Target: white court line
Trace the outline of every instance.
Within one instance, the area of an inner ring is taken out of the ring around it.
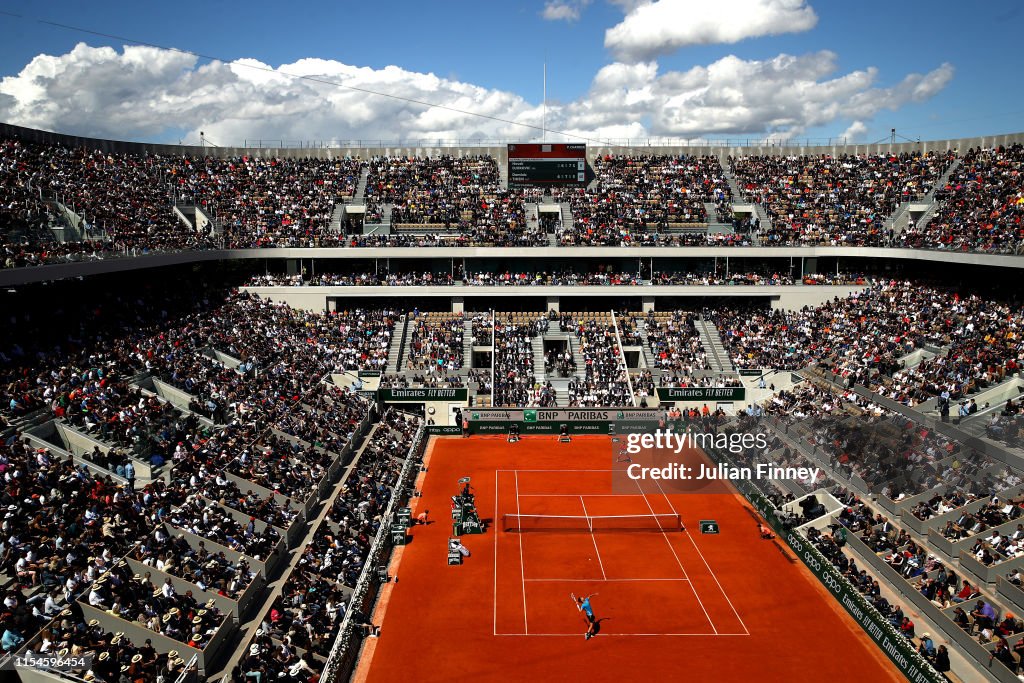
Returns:
[[[689,579],[677,578],[679,579],[591,579],[527,579],[526,581],[550,582],[575,581],[583,583],[595,583],[618,584],[629,581],[636,581],[640,582],[651,581],[689,581]]]
[[[602,573],[603,578],[607,581],[607,576],[604,569],[603,564],[596,540],[596,537],[594,536],[592,524],[587,524],[590,528],[590,533]],[[581,504],[582,505],[585,517],[590,518],[586,508],[583,496],[579,496]]]
[[[720,591],[727,601],[739,621],[749,636],[749,631],[732,602],[719,581],[714,571],[712,571],[706,559],[687,529],[686,534],[692,544],[711,575],[718,586]],[[659,488],[673,512],[677,514],[674,507],[660,483],[660,480],[656,480]]]
[[[718,631],[698,594],[695,586],[690,582],[689,584],[702,610],[716,634]],[[663,537],[668,545],[682,572],[686,576],[687,574],[667,534],[668,533],[662,532]],[[656,514],[638,480],[634,479],[635,482],[651,512],[652,516]],[[677,514],[673,509],[674,514]]]
[[[595,637],[669,637],[690,636],[707,637],[711,638],[731,636],[749,636],[749,633],[719,633],[714,633],[602,633]],[[574,637],[578,638],[579,633],[536,633],[528,634],[506,633],[500,633],[496,636],[529,637]]]
[[[498,472],[613,472],[618,470],[610,469],[517,469],[499,469]]]
[[[518,534],[519,538],[520,561],[521,569],[521,578],[523,599],[524,617],[524,628],[525,634],[529,635],[528,627],[527,602],[525,584],[525,564],[524,559],[522,534]],[[518,477],[518,470],[513,470],[515,473],[516,502],[517,510],[517,515],[520,515]]]
[[[492,523],[494,539],[494,584],[493,599],[492,603],[493,607],[493,633],[497,636],[497,615],[496,611],[497,593],[498,555],[498,532],[497,528],[498,522],[498,497],[499,493],[498,478],[498,473],[496,470],[495,475],[495,511]]]
[[[520,497],[576,497],[580,495],[588,497],[625,497],[636,498],[640,496],[637,494],[593,494],[587,493],[581,494],[549,493],[534,493],[530,494],[521,494]]]

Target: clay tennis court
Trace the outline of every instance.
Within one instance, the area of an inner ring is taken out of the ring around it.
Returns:
[[[608,436],[576,437],[567,445],[550,436],[532,436],[510,445],[503,436],[433,438],[415,512],[429,508],[433,525],[414,527],[410,544],[397,550],[390,570],[400,581],[385,587],[373,621],[383,627],[380,638],[368,640],[355,677],[357,681],[619,681],[644,680],[787,681],[811,676],[819,680],[903,680],[896,670],[809,572],[775,543],[760,539],[752,511],[738,493],[670,494],[649,481],[632,493],[612,484],[613,448]],[[459,477],[471,476],[480,517],[490,525],[486,534],[461,537],[472,554],[461,567],[446,565],[447,541],[452,531],[449,512]],[[569,596],[591,594],[595,616],[601,623],[600,636],[585,641],[586,624]],[[706,536],[698,530],[700,519],[716,520],[722,533]]]

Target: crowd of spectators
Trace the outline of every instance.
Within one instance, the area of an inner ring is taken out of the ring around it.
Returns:
[[[34,245],[38,251],[58,248],[52,228],[64,227],[54,207],[43,200],[32,180],[30,169],[19,158],[23,145],[16,140],[0,140],[0,227],[0,245],[11,259],[16,260],[17,243]],[[30,251],[24,257],[33,259],[37,255]],[[13,263],[9,265],[28,265],[25,263]]]
[[[428,272],[415,272],[413,273],[322,273],[306,277],[301,274],[290,275],[270,274],[253,276],[246,285],[250,286],[388,286],[450,286],[459,281],[450,274],[443,274]]]
[[[491,346],[493,341],[494,318],[489,312],[471,313],[470,324],[471,322],[471,342],[472,346]]]
[[[173,160],[164,172],[170,177],[175,199],[199,207],[221,222],[225,247],[236,248],[333,246],[338,238],[330,230],[333,209],[339,198],[353,196],[362,165],[359,160],[342,158],[273,158],[245,155],[225,158],[209,157],[196,158],[185,156]]]
[[[710,369],[706,351],[703,346],[695,326],[695,313],[680,311],[676,311],[666,315],[657,315],[652,313],[647,320],[646,329],[653,367],[663,371],[662,378],[667,374],[677,377],[684,375],[691,375],[696,371]]]
[[[0,184],[9,224],[40,226],[55,211],[40,198],[52,198],[74,212],[79,219],[78,230],[89,241],[45,245],[35,251],[22,245],[5,245],[7,265],[56,262],[117,254],[215,247],[321,246],[337,244],[337,236],[329,230],[333,209],[339,197],[352,196],[362,163],[353,159],[273,158],[247,155],[227,158],[121,153],[4,140],[0,149]],[[195,205],[217,223],[190,226],[175,213],[173,203]]]
[[[403,461],[408,454],[419,421],[391,408],[384,413],[367,442],[355,468],[343,485],[327,514],[302,552],[297,565],[283,585],[281,593],[264,616],[259,628],[231,678],[243,683],[259,676],[276,681],[282,671],[293,680],[307,681],[322,668],[315,657],[327,658],[348,609],[348,597],[363,570],[372,542],[384,521],[382,516],[394,492]]]
[[[592,318],[585,315],[562,314],[559,322],[561,329],[575,335],[578,341],[582,376],[574,376],[568,386],[568,402],[571,407],[620,406],[634,405],[622,351],[616,338],[616,329],[610,320]]]
[[[808,446],[821,450],[835,467],[849,478],[855,475],[884,497],[896,501],[942,486],[946,492],[945,505],[958,499],[971,500],[1003,490],[1020,482],[1019,477],[1009,468],[997,469],[992,461],[981,453],[923,427],[874,403],[850,390],[836,391],[822,384],[805,382],[790,390],[781,390],[764,404],[764,412],[783,421],[796,436],[805,440]],[[929,508],[941,505],[941,500],[915,509],[919,515],[930,514]]]
[[[367,214],[375,219],[384,219],[385,207],[390,207],[390,223],[394,226],[428,226],[435,231],[456,232],[458,236],[475,244],[491,244],[495,246],[536,246],[547,243],[547,238],[538,221],[527,222],[525,201],[539,201],[539,193],[535,191],[506,190],[502,186],[496,161],[490,156],[472,156],[458,157],[445,155],[437,157],[375,157],[370,160],[365,195]],[[384,240],[395,247],[399,244],[388,235]]]
[[[173,250],[215,248],[373,246],[547,246],[549,228],[555,227],[560,245],[765,245],[905,246],[962,251],[1015,252],[1024,236],[1023,145],[969,149],[942,188],[935,185],[958,156],[956,152],[801,156],[758,155],[730,157],[728,163],[745,200],[761,204],[770,220],[770,226],[733,215],[730,187],[717,157],[678,155],[605,155],[594,159],[595,182],[587,188],[555,188],[554,199],[572,207],[573,223],[548,225],[525,208],[542,200],[539,190],[503,189],[496,159],[488,156],[375,157],[367,161],[349,158],[285,158],[250,155],[224,157],[113,152],[9,140],[0,141],[0,254],[5,268]],[[367,221],[388,219],[398,229],[387,235],[358,235],[358,226],[331,226],[337,201],[353,197],[362,171],[367,173],[365,196]],[[920,199],[933,190],[940,206],[934,216],[897,233],[886,221],[902,203]],[[54,241],[50,228],[71,225],[54,200],[73,210],[75,227],[84,240]],[[174,212],[174,203],[196,206],[213,221],[189,223]],[[708,233],[705,228],[710,219],[733,227],[733,231]]]
[[[730,157],[729,164],[746,200],[763,205],[772,226],[760,226],[758,236],[761,244],[778,245],[884,246],[892,242],[893,230],[885,225],[886,220],[901,203],[917,200],[930,191],[956,157],[955,152],[941,153],[930,152],[877,155],[763,156]]]
[[[1002,380],[1019,369],[1024,352],[1019,332],[1024,322],[1018,308],[985,297],[897,281],[874,284],[869,290],[817,306],[790,312],[718,307],[711,315],[735,364],[741,368],[770,368],[794,370],[813,364],[837,374],[850,384],[862,384],[895,401],[914,406],[936,396],[955,401]],[[907,368],[902,358],[926,344],[944,348],[941,352]]]
[[[824,533],[812,527],[807,530],[807,538],[878,612],[905,639],[910,647],[916,650],[925,658],[941,673],[948,673],[951,668],[948,649],[943,645],[936,645],[929,632],[918,634],[911,616],[907,615],[899,604],[890,601],[882,594],[881,585],[877,578],[858,566],[855,558],[846,554],[843,550],[845,543],[841,534]],[[924,573],[926,569],[945,573],[941,565],[933,561],[920,567],[920,573]],[[856,501],[844,501],[853,503],[847,520],[855,516]],[[958,580],[955,575],[950,574],[954,583]]]
[[[771,245],[906,246],[964,251],[1015,252],[1023,237],[1024,190],[1020,180],[1024,146],[970,149],[942,188],[934,187],[956,158],[956,152],[821,156],[738,156],[727,160],[745,199],[763,205],[771,226],[733,215],[731,190],[717,157],[678,155],[605,155],[594,159],[595,181],[587,188],[555,188],[554,199],[572,207],[573,223],[548,225],[526,209],[542,200],[539,190],[503,189],[496,160],[490,156],[375,157],[367,161],[349,158],[284,158],[249,155],[224,157],[107,152],[6,139],[0,142],[0,256],[6,268],[172,250],[214,248],[373,246],[547,246],[549,229],[556,229],[559,245],[668,246]],[[387,235],[358,235],[357,225],[331,226],[337,201],[353,197],[362,172],[366,170],[366,215],[369,222],[388,219],[396,229]],[[886,221],[901,204],[921,198],[933,190],[940,206],[934,217],[897,233]],[[70,225],[55,200],[72,210],[83,241],[54,241],[50,228]],[[174,212],[174,203],[196,206],[213,221],[190,224]],[[709,233],[705,228],[711,219],[734,229]]]
[[[408,331],[409,339],[406,369],[424,371],[429,375],[445,375],[456,372],[463,366],[463,349],[464,319],[462,315],[434,315],[421,313],[417,315],[410,313],[408,320]]]
[[[973,148],[961,157],[961,163],[950,175],[946,183],[934,192],[939,207],[931,220],[919,225],[912,225],[899,236],[900,245],[946,250],[1014,253],[1024,237],[1024,146],[1018,143],[1007,147],[987,148]]]
[[[617,246],[621,244],[657,244],[664,238],[662,232],[674,228],[705,228],[708,220],[705,202],[727,202],[732,195],[717,157],[705,156],[619,156],[605,155],[595,159],[596,185],[592,188],[559,189],[554,199],[570,204],[573,216],[573,226],[563,226],[559,236],[559,244],[572,245]],[[703,231],[699,239],[707,239]]]
[[[494,365],[493,406],[534,406],[547,407],[555,405],[556,393],[550,382],[542,383],[536,381],[533,340],[547,328],[547,318],[540,317],[531,320],[519,319],[511,315],[504,318],[499,314],[494,321]]]
[[[599,267],[593,272],[557,271],[473,272],[461,277],[447,273],[418,272],[406,273],[364,273],[352,274],[322,273],[314,276],[270,274],[252,276],[247,286],[508,286],[640,286],[719,285],[769,286],[802,284],[817,285],[871,284],[871,280],[859,274],[847,273],[809,274],[797,279],[787,274],[750,272],[724,273],[696,272],[656,272],[649,278],[642,278],[637,272],[617,272],[610,268]]]
[[[183,292],[155,306],[122,306],[103,316],[107,301],[92,301],[91,316],[62,327],[66,342],[48,353],[45,333],[2,348],[4,414],[11,419],[41,408],[102,440],[121,441],[120,423],[149,423],[152,452],[175,466],[168,481],[156,479],[136,487],[113,474],[123,475],[124,453],[97,451],[92,457],[112,470],[108,477],[15,438],[0,444],[0,458],[9,483],[0,493],[5,509],[2,569],[17,581],[2,622],[5,651],[26,644],[37,652],[55,653],[65,648],[94,653],[93,676],[132,672],[180,671],[184,664],[176,654],[157,655],[151,645],[133,646],[123,635],[107,633],[82,617],[79,601],[201,650],[224,618],[215,605],[176,586],[177,578],[206,592],[236,600],[257,578],[251,562],[267,561],[281,544],[281,532],[299,517],[298,502],[307,499],[369,409],[365,400],[319,382],[336,368],[371,369],[387,354],[387,341],[379,348],[381,334],[392,329],[395,315],[387,311],[301,312],[242,294],[222,302]],[[138,372],[151,373],[197,396],[196,404],[215,403],[214,422],[201,422],[126,381]],[[134,575],[119,558],[128,556],[171,578],[154,580],[147,571]],[[236,357],[241,363],[231,368],[212,354],[213,348]],[[113,428],[103,431],[104,413],[118,416]],[[229,559],[219,545],[240,552],[238,559]]]

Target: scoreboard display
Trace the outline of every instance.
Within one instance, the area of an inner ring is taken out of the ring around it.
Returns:
[[[585,144],[570,144],[539,143],[535,144],[508,144],[508,179],[509,187],[583,186],[588,183]]]

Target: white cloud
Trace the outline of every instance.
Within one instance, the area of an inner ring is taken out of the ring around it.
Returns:
[[[548,0],[545,4],[544,8],[541,14],[542,18],[549,21],[562,21],[573,22],[579,19],[583,10],[590,4],[591,0]]]
[[[817,16],[805,0],[714,0],[706,2],[693,2],[689,0],[619,0],[627,14],[622,22],[606,31],[605,46],[621,61],[642,61],[673,52],[685,46],[728,43],[735,43],[748,38],[809,30],[817,24]]]
[[[438,103],[486,115],[540,125],[540,108],[512,92],[495,90],[390,66],[380,69],[357,67],[330,60],[304,59],[275,69],[254,59],[199,64],[196,57],[171,50],[129,46],[120,51],[81,44],[62,56],[39,55],[18,73],[0,80],[0,120],[21,125],[90,136],[153,140],[171,130],[186,130],[190,139],[197,140],[200,129],[216,144],[239,144],[246,139],[313,140],[466,138],[477,134],[490,138],[529,137],[529,131],[509,124],[294,77],[306,76],[366,90],[400,94],[411,99]]]
[[[874,67],[837,75],[836,55],[828,50],[800,56],[781,55],[769,60],[743,60],[733,56],[723,58],[706,67],[699,66],[684,72],[668,72],[646,82],[638,82],[629,90],[651,94],[651,101],[659,103],[652,111],[650,130],[654,135],[698,136],[710,134],[737,135],[781,134],[795,136],[810,128],[828,126],[842,119],[869,120],[882,109],[895,110],[911,102],[923,101],[940,91],[953,77],[953,68],[947,63],[925,75],[911,74],[891,88],[873,87],[879,73]]]
[[[866,125],[861,121],[857,120],[852,122],[850,126],[839,136],[843,140],[849,142],[856,142],[862,140],[863,136],[867,133],[868,129]]]
[[[62,56],[38,55],[19,73],[0,80],[0,120],[19,125],[95,137],[150,140],[197,140],[200,129],[215,145],[239,145],[248,140],[388,141],[407,140],[529,139],[539,137],[539,130],[516,125],[512,121],[540,127],[542,106],[513,93],[391,66],[376,70],[323,59],[306,59],[275,67],[251,59],[201,64],[195,57],[175,51],[144,47],[94,48],[81,44]],[[871,68],[839,74],[835,54],[824,51],[797,56],[783,54],[768,60],[745,60],[731,56],[683,71],[661,72],[656,61],[608,64],[596,73],[586,94],[573,102],[548,102],[547,129],[600,139],[663,136],[690,138],[719,136],[784,137],[853,120],[866,126],[877,113],[924,101],[943,89],[954,74],[948,63],[926,74],[909,74],[890,87],[876,87],[878,72]],[[365,91],[392,93],[483,115],[479,116],[371,94]],[[347,84],[348,88],[317,82],[322,80]]]

